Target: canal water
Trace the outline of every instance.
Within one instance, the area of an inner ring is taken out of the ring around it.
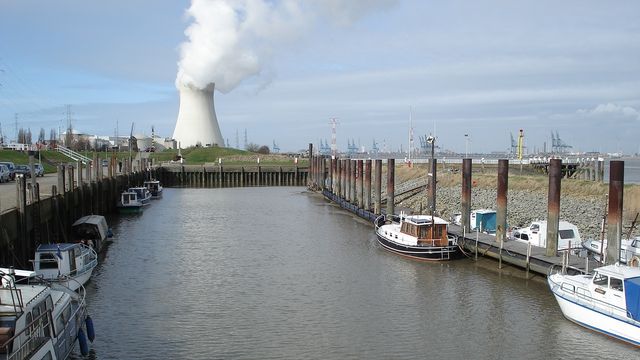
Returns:
[[[383,250],[377,243],[371,226],[300,187],[196,189],[165,189],[164,199],[154,201],[142,215],[112,219],[115,236],[87,289],[89,310],[94,320],[97,335],[89,357],[93,359],[447,359],[531,359],[636,358],[636,349],[582,328],[565,319],[543,280],[525,280],[520,271],[497,272],[497,262],[486,260],[476,263],[468,259],[439,264],[411,261]]]

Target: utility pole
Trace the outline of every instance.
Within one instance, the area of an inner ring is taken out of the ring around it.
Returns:
[[[331,147],[332,157],[335,159],[337,155],[337,145],[336,141],[337,137],[336,131],[337,123],[337,119],[335,118],[331,118],[330,123],[332,127],[332,138]]]
[[[18,143],[18,113],[16,113],[14,114],[15,130],[15,142]]]
[[[247,149],[248,145],[247,129],[245,127],[244,132],[244,146],[245,150]]]

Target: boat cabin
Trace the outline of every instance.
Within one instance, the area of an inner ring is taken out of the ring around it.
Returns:
[[[149,180],[144,182],[144,187],[146,187],[153,197],[158,197],[162,195],[162,191],[163,189],[161,185],[160,186],[160,181],[156,180]]]
[[[408,216],[403,218],[401,222],[400,232],[417,238],[417,244],[428,244],[434,246],[447,246],[449,241],[447,235],[447,230],[448,222],[436,217],[432,217],[423,215],[421,216]]]
[[[70,276],[74,276],[79,272],[85,271],[88,266],[95,266],[96,258],[95,253],[87,247],[83,245],[75,243],[64,243],[62,244],[42,244],[36,249],[34,263],[34,271],[45,279],[54,280],[61,275]]]
[[[107,224],[105,217],[100,215],[89,215],[79,218],[72,226],[72,238],[73,242],[84,243],[87,245],[92,246],[96,252],[100,252],[103,244],[107,238],[112,236]]]
[[[130,191],[126,191],[121,194],[121,201],[122,205],[127,206],[138,205],[140,202],[138,198],[138,194],[135,192]]]

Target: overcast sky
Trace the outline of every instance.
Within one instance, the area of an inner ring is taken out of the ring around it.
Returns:
[[[289,19],[285,35],[253,39],[261,57],[260,72],[243,80],[233,91],[215,94],[216,111],[224,138],[235,148],[237,132],[242,147],[246,128],[249,142],[271,146],[274,139],[281,149],[294,151],[325,140],[331,143],[330,117],[338,118],[338,147],[345,150],[349,138],[369,149],[374,140],[392,150],[408,146],[409,111],[411,107],[415,137],[435,132],[442,149],[465,152],[465,134],[470,134],[470,152],[507,151],[511,136],[523,128],[529,152],[550,145],[553,130],[576,151],[640,152],[640,1],[552,1],[538,0],[414,1],[351,1],[345,10],[338,0],[325,0],[331,6],[303,7],[299,19]],[[15,113],[20,126],[35,132],[66,126],[65,104],[71,104],[73,127],[83,132],[113,135],[118,125],[121,134],[128,135],[132,122],[136,133],[150,134],[152,124],[161,136],[172,136],[179,105],[175,83],[181,44],[186,41],[185,30],[194,20],[185,13],[191,2],[139,0],[93,2],[75,1],[0,0],[0,120],[4,134],[15,138]]]

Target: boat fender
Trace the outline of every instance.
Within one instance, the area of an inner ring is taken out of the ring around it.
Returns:
[[[107,235],[108,238],[112,238],[113,237],[113,233],[111,228],[108,228]]]
[[[77,335],[79,345],[80,347],[81,354],[84,356],[88,355],[89,351],[87,339],[85,334],[81,327],[78,331],[78,337]]]
[[[629,262],[629,266],[632,267],[640,267],[640,257],[636,256],[633,256],[631,260]]]
[[[85,319],[85,323],[87,332],[87,336],[90,342],[93,342],[95,338],[95,332],[94,325],[92,319],[88,314]]]

